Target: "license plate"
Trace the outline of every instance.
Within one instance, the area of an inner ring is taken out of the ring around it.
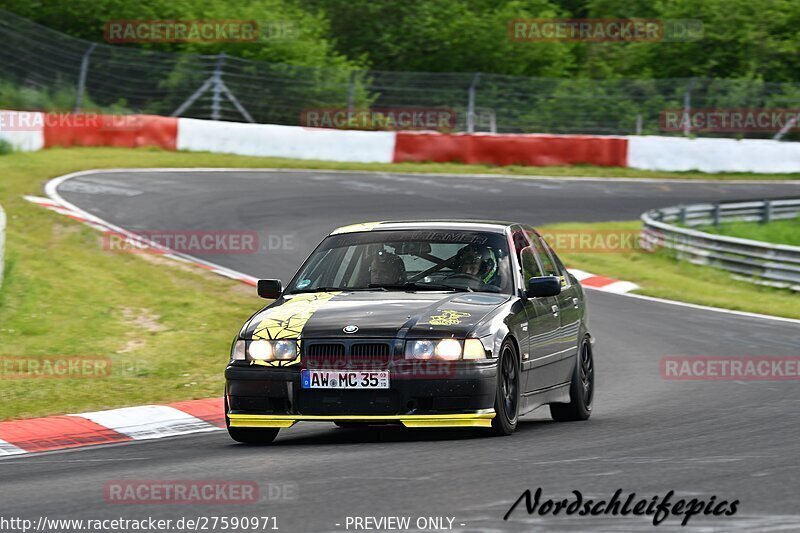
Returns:
[[[301,385],[303,389],[389,389],[389,371],[348,371],[326,370],[303,370],[301,374]]]

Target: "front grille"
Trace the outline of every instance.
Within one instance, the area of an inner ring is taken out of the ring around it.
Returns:
[[[390,346],[385,343],[359,343],[351,345],[350,352],[350,368],[369,370],[382,370],[387,368],[390,360]]]
[[[345,347],[343,344],[335,343],[319,343],[315,344],[309,344],[306,349],[306,355],[310,357],[332,357],[330,358],[343,357],[345,354]]]
[[[347,367],[347,360],[345,354],[345,348],[344,344],[338,343],[318,343],[305,346],[305,354],[302,358],[307,368],[326,369],[343,369]]]
[[[351,356],[364,357],[384,357],[389,355],[389,345],[385,343],[359,343],[357,344],[352,344],[350,352]]]
[[[304,341],[302,359],[307,368],[328,369],[347,369],[386,370],[392,358],[392,344],[388,342],[356,342],[352,341],[344,342]]]

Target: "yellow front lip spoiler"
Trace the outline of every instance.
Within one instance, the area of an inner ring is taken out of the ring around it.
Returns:
[[[474,413],[430,415],[268,415],[232,414],[228,415],[231,427],[252,428],[289,428],[299,421],[360,422],[386,423],[401,422],[405,427],[414,428],[478,427],[489,428],[496,413],[492,409]]]

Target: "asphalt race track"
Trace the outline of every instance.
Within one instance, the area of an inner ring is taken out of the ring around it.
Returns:
[[[654,527],[647,517],[528,516],[522,504],[506,522],[502,517],[524,490],[542,487],[545,498],[566,498],[579,489],[585,497],[609,499],[617,488],[648,499],[674,489],[676,496],[740,500],[735,517],[693,517],[688,525],[723,530],[798,530],[797,491],[800,486],[800,403],[796,381],[667,381],[659,376],[659,360],[666,355],[798,355],[800,327],[795,323],[764,320],[588,291],[598,380],[594,415],[585,423],[554,423],[546,411],[536,411],[511,438],[481,438],[468,431],[349,430],[326,424],[300,424],[281,433],[273,447],[255,448],[234,444],[224,431],[151,441],[11,458],[0,461],[0,486],[7,511],[17,516],[79,518],[215,516],[276,516],[280,531],[344,531],[347,516],[453,516],[456,530],[645,530]],[[454,217],[511,220],[537,224],[565,221],[631,220],[649,208],[698,201],[774,198],[798,195],[800,184],[710,183],[448,177],[320,172],[197,172],[101,173],[69,180],[58,188],[64,198],[91,213],[129,230],[258,230],[264,250],[253,255],[209,255],[203,259],[256,276],[288,278],[320,239],[336,226],[372,220]],[[124,479],[253,479],[261,485],[264,502],[236,507],[171,505],[112,505],[104,502],[104,483]],[[269,484],[292,488],[290,497],[266,495]],[[681,529],[677,518],[668,518],[657,530]],[[220,353],[220,372],[228,355]]]

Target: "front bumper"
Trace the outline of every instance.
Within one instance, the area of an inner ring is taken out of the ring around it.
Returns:
[[[404,374],[402,366],[390,370],[390,388],[358,390],[302,389],[300,382],[300,367],[273,368],[244,364],[231,364],[226,369],[226,391],[229,408],[228,416],[230,427],[290,427],[299,421],[329,421],[383,423],[398,423],[408,427],[490,427],[495,414],[493,409],[496,391],[497,370],[496,361],[466,362],[455,365],[443,365],[441,375],[434,368],[430,375]]]
[[[494,408],[484,412],[455,414],[399,415],[280,415],[228,413],[230,427],[257,428],[288,428],[300,421],[330,421],[372,423],[379,424],[401,423],[406,427],[414,428],[453,427],[490,427],[495,414]]]

